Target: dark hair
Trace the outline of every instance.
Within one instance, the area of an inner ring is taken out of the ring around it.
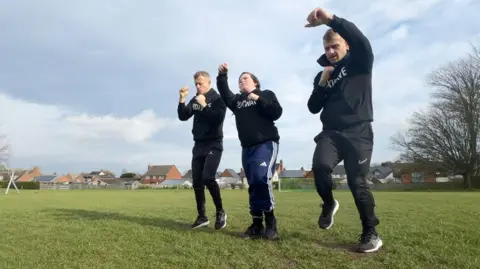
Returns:
[[[239,81],[241,77],[241,76],[245,74],[251,75],[250,76],[255,84],[256,84],[256,89],[259,90],[260,90],[261,86],[259,79],[252,73],[248,72],[242,72],[239,77]]]

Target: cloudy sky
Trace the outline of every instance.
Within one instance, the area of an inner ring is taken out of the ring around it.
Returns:
[[[306,15],[312,8],[321,5],[336,14],[352,21],[370,38],[375,54],[374,80],[375,146],[373,162],[393,160],[399,154],[389,149],[389,137],[406,126],[404,121],[410,114],[426,105],[430,89],[425,85],[425,75],[434,68],[469,53],[471,43],[480,45],[479,0],[363,0],[354,1],[232,0],[175,1],[131,0],[44,0],[0,0],[0,131],[7,136],[12,148],[11,166],[28,168],[37,165],[45,172],[80,172],[104,168],[119,172],[123,169],[144,172],[148,164],[175,164],[183,171],[189,169],[192,145],[191,122],[180,122],[176,117],[178,89],[184,85],[194,88],[192,74],[201,68],[214,74],[220,62],[228,62],[234,79],[242,71],[251,71],[258,76],[265,87],[274,90],[284,108],[284,115],[277,123],[281,137],[279,156],[288,169],[310,168],[314,148],[313,137],[322,129],[318,116],[310,114],[306,106],[314,76],[320,69],[315,60],[322,52],[321,37],[326,27],[304,29]],[[228,111],[225,123],[225,150],[220,169],[229,168],[240,169],[240,147],[232,115]],[[237,85],[233,78],[230,85],[235,89]]]

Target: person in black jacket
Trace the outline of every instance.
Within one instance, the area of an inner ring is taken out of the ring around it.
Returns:
[[[194,79],[197,90],[196,96],[192,98],[188,104],[185,104],[188,93],[188,87],[183,87],[180,91],[180,98],[177,111],[178,117],[181,121],[186,121],[193,116],[193,127],[192,132],[195,143],[192,151],[193,155],[191,164],[193,185],[197,208],[198,216],[191,228],[197,228],[208,225],[209,221],[205,211],[205,186],[207,187],[211,195],[216,208],[216,215],[215,228],[220,229],[226,226],[227,216],[223,208],[220,189],[216,180],[216,173],[221,160],[223,149],[223,124],[226,112],[226,106],[222,99],[217,92],[211,88],[211,81],[209,73],[204,71],[199,71],[194,74]]]
[[[241,93],[233,94],[229,88],[227,75],[229,66],[225,63],[219,66],[219,73],[217,77],[217,88],[227,107],[235,114],[236,126],[242,150],[242,163],[249,186],[248,190],[249,194],[250,213],[252,217],[252,223],[243,235],[246,238],[259,238],[264,237],[271,240],[279,239],[277,227],[277,222],[274,212],[275,201],[273,196],[272,179],[274,172],[276,160],[278,154],[279,134],[274,122],[280,118],[283,110],[274,93],[269,90],[261,90],[259,79],[253,74],[245,71],[241,74],[238,82]],[[265,215],[265,226],[262,224]]]
[[[316,8],[308,15],[306,27],[315,27],[321,25],[326,25],[330,27],[324,35],[323,40],[325,52],[317,61],[324,71],[318,73],[314,80],[312,93],[308,101],[308,108],[311,113],[315,114],[322,111],[320,118],[323,125],[323,131],[314,138],[317,147],[314,152],[312,166],[317,191],[323,201],[322,210],[319,220],[319,227],[323,229],[330,229],[334,222],[334,216],[339,208],[339,202],[333,198],[331,173],[334,167],[343,160],[346,171],[348,184],[355,201],[363,227],[357,252],[373,252],[378,250],[383,244],[376,230],[379,221],[374,211],[375,202],[366,180],[366,176],[369,170],[373,147],[374,136],[371,123],[373,119],[372,98],[372,72],[374,57],[369,40],[362,33],[352,22],[334,15],[321,8]]]

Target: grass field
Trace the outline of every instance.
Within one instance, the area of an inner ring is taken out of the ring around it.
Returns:
[[[376,192],[377,212],[382,222],[378,229],[384,240],[384,248],[377,254],[356,254],[352,250],[360,232],[357,212],[349,192],[339,191],[335,194],[341,205],[334,226],[330,231],[320,230],[317,225],[319,210],[319,200],[315,193],[276,193],[279,228],[282,238],[281,242],[250,241],[239,238],[238,233],[243,231],[249,223],[246,191],[223,190],[224,203],[228,214],[228,225],[225,230],[216,231],[212,228],[193,230],[188,229],[195,217],[193,190],[140,190],[136,191],[114,190],[79,190],[75,191],[24,191],[18,194],[13,191],[7,195],[0,194],[0,225],[2,232],[0,239],[0,268],[90,268],[276,268],[374,268],[433,268],[480,268],[480,193],[458,192]],[[211,216],[214,212],[210,198],[206,204]]]

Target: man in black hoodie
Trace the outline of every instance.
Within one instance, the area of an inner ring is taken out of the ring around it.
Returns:
[[[312,93],[308,101],[309,111],[314,114],[322,112],[320,118],[323,125],[323,131],[314,138],[316,145],[312,165],[317,191],[323,201],[322,210],[319,220],[319,227],[323,229],[330,229],[334,222],[334,216],[339,208],[339,202],[333,198],[331,173],[334,167],[343,160],[346,171],[348,184],[355,201],[363,227],[358,252],[375,252],[383,245],[375,227],[380,223],[374,212],[375,202],[366,180],[366,176],[369,170],[373,147],[374,136],[371,123],[373,119],[372,98],[372,72],[374,57],[369,40],[362,33],[352,22],[334,15],[321,8],[316,8],[308,15],[306,27],[315,27],[321,25],[326,25],[330,27],[324,35],[323,40],[325,52],[317,61],[324,69],[318,73],[314,80]]]
[[[205,186],[207,187],[211,195],[216,208],[216,216],[215,229],[225,228],[227,216],[223,208],[220,189],[216,180],[216,173],[219,166],[223,150],[223,124],[226,112],[226,106],[219,94],[212,89],[210,75],[204,71],[199,71],[194,74],[194,79],[197,90],[197,94],[187,105],[185,104],[188,93],[188,87],[183,87],[180,91],[180,98],[177,111],[178,117],[181,121],[186,121],[193,116],[193,127],[192,132],[195,143],[193,148],[192,169],[192,175],[193,185],[197,208],[198,216],[195,222],[193,223],[192,228],[198,228],[209,224],[209,220],[205,213]]]

